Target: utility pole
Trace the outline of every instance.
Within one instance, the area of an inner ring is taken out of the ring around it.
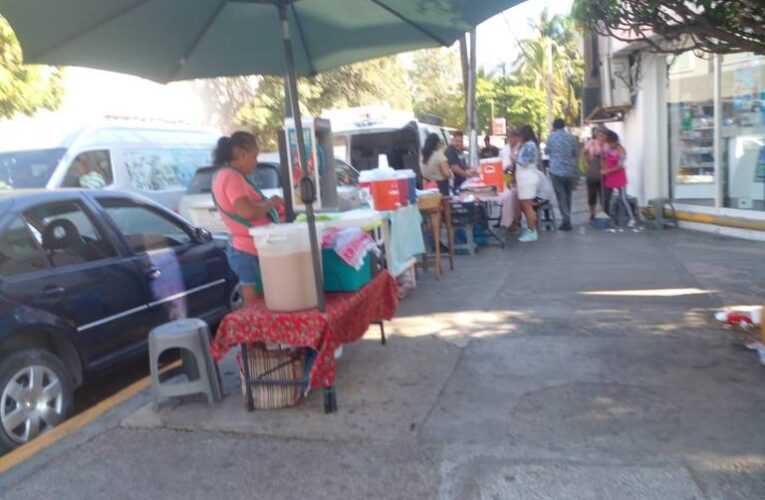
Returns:
[[[548,37],[545,44],[546,58],[546,94],[547,114],[548,134],[552,129],[552,124],[554,119],[553,100],[553,63],[552,44],[552,40]]]
[[[459,45],[461,65],[463,84],[463,91],[465,99],[465,105],[464,110],[466,119],[465,124],[467,125],[470,123],[469,110],[470,95],[469,90],[469,71],[470,65],[468,57],[467,39],[467,35],[465,32],[459,39]]]
[[[470,142],[469,147],[469,164],[471,168],[478,165],[478,143],[476,127],[476,90],[477,68],[477,39],[476,30],[474,27],[470,33],[470,52],[469,91],[468,112],[469,123],[468,121]]]

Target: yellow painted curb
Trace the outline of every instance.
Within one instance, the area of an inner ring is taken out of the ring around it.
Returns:
[[[677,219],[681,221],[698,223],[741,229],[760,231],[765,231],[765,222],[757,220],[749,219],[738,217],[709,214],[676,210]],[[642,210],[649,215],[653,215],[653,207],[646,207]],[[669,218],[671,214],[669,210],[665,208],[665,219]]]
[[[72,417],[60,425],[55,427],[49,432],[44,433],[37,438],[0,457],[0,474],[22,463],[43,449],[54,444],[63,438],[81,429],[109,410],[130,398],[151,385],[151,377],[147,376],[137,381],[81,413]],[[176,361],[159,371],[163,373],[180,365],[180,361]]]

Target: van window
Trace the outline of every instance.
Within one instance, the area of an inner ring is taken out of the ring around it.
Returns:
[[[340,159],[344,161],[348,161],[347,154],[348,156],[348,140],[347,136],[343,135],[334,135],[333,142],[333,149],[334,157]]]
[[[62,187],[69,188],[76,188],[97,189],[106,187],[113,183],[113,174],[109,151],[107,150],[97,150],[80,153],[72,162],[62,183]]]
[[[159,191],[175,189],[185,189],[191,182],[197,169],[210,163],[210,151],[202,149],[145,149],[125,150],[124,157],[125,164],[132,187],[139,191]]]
[[[17,189],[41,189],[46,187],[59,162],[67,150],[62,148],[6,152],[0,153],[0,190]]]
[[[47,268],[48,263],[42,250],[36,241],[26,224],[19,219],[15,219],[8,227],[0,237],[0,276],[10,276],[32,272]]]

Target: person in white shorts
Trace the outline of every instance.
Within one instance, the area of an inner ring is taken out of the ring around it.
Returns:
[[[537,223],[534,205],[534,199],[537,195],[540,179],[538,167],[539,163],[539,142],[532,128],[528,124],[519,128],[522,143],[516,162],[515,178],[521,209],[527,219],[527,230],[520,236],[519,241],[524,242],[537,241]]]

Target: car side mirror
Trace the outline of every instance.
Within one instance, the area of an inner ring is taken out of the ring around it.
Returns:
[[[213,239],[211,232],[209,230],[202,228],[196,228],[195,232],[196,240],[201,243],[207,243],[212,241]]]

